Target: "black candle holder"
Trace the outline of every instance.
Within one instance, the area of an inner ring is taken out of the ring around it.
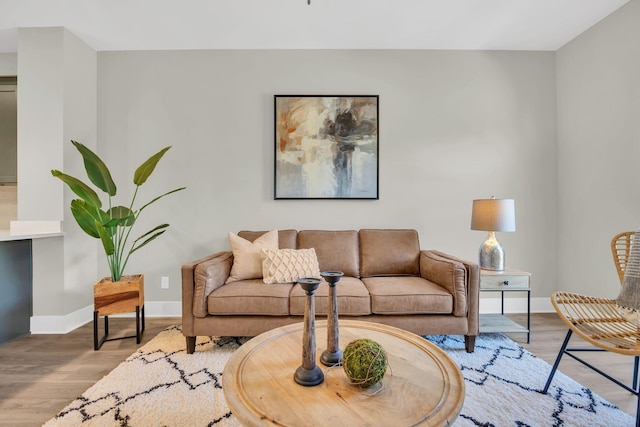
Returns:
[[[315,328],[315,308],[314,293],[317,289],[320,283],[320,279],[314,278],[300,278],[298,282],[306,293],[306,297],[304,317],[304,327],[302,345],[302,365],[298,367],[294,374],[294,380],[299,384],[305,386],[314,386],[320,384],[324,381],[324,375],[322,371],[315,363],[316,355]]]
[[[328,307],[327,330],[327,348],[321,355],[320,362],[326,366],[333,366],[342,364],[342,351],[339,346],[339,331],[338,318],[337,295],[336,286],[339,280],[344,276],[344,272],[334,271],[326,271],[321,273],[321,275],[329,285]]]

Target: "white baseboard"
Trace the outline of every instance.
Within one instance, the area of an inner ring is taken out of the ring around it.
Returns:
[[[52,316],[31,316],[30,326],[32,334],[65,334],[93,320],[93,306],[91,305],[66,315]],[[173,317],[180,318],[182,311],[182,301],[152,301],[145,303],[145,317]],[[505,313],[526,313],[527,306],[526,297],[520,298],[505,298]],[[531,298],[531,313],[539,313],[555,312],[549,299],[545,297]],[[500,298],[484,298],[480,299],[480,314],[500,312]],[[128,313],[109,317],[134,317],[135,313]]]
[[[65,315],[53,316],[32,316],[30,320],[30,326],[31,334],[65,334],[92,321],[93,321],[93,304]],[[181,317],[182,309],[182,303],[179,301],[173,301],[167,302],[160,301],[156,302],[145,302],[145,317]],[[135,317],[135,313],[128,313],[111,316],[109,317]]]
[[[85,324],[93,319],[93,306],[91,305],[75,311],[66,315],[40,316],[32,316],[30,319],[30,329],[32,334],[65,334]]]
[[[149,317],[182,317],[182,301],[153,301],[151,302],[145,303],[145,315]]]

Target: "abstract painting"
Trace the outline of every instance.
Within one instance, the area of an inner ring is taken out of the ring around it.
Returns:
[[[370,96],[274,95],[275,125],[275,178],[274,199],[378,199],[378,144],[378,95]]]

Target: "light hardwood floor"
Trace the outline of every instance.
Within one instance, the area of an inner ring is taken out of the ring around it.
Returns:
[[[0,426],[39,426],[52,417],[61,409],[109,372],[139,347],[133,339],[106,342],[99,351],[93,351],[93,335],[92,322],[64,335],[31,335],[22,337],[0,346]],[[549,363],[553,363],[566,332],[566,328],[554,313],[532,315],[532,332],[530,345],[525,343],[525,335],[513,333],[512,338],[530,351]],[[635,415],[636,397],[569,358],[564,357],[560,366],[560,370],[630,414]],[[588,354],[588,359],[626,382],[632,378],[632,358],[608,353]],[[148,341],[167,326],[180,323],[180,318],[147,318],[145,331],[141,345]],[[113,336],[130,335],[135,333],[135,327],[132,319],[122,319],[110,318],[110,330]],[[524,321],[525,315],[512,315],[513,320]],[[572,338],[573,345],[580,345],[580,339]]]

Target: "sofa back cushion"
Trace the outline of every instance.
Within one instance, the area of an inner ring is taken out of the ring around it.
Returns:
[[[299,249],[315,248],[319,264],[320,271],[342,271],[346,276],[359,277],[359,257],[358,234],[356,230],[342,231],[331,231],[303,230],[298,232],[297,244]]]
[[[360,251],[361,260],[360,265],[361,277],[405,275],[420,275],[419,259],[420,249],[417,230],[387,229],[364,229],[359,231]]]
[[[296,249],[296,239],[297,231],[289,229],[287,230],[278,230],[279,248],[282,249]],[[266,231],[240,231],[237,235],[251,242],[255,240],[259,237],[266,233]]]

